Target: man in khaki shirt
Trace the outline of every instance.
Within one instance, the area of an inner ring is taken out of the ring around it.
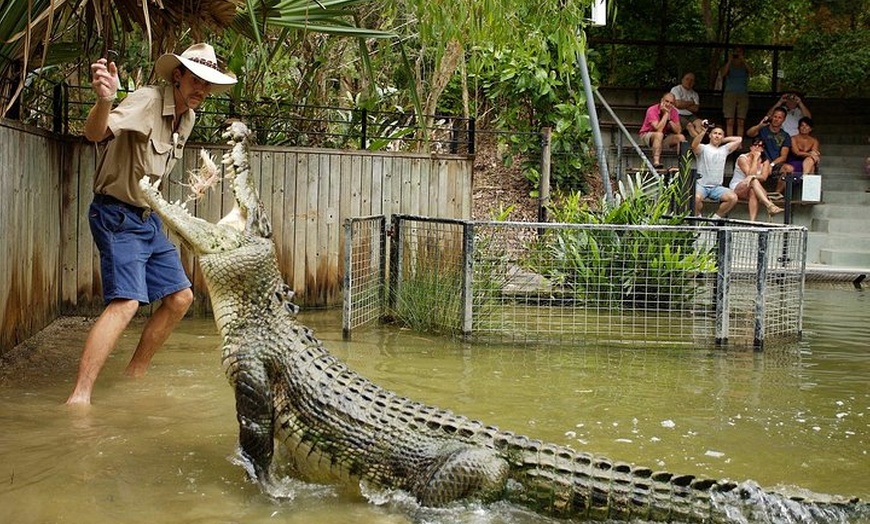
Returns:
[[[185,273],[176,249],[163,232],[161,220],[147,207],[137,183],[143,176],[166,177],[181,156],[184,145],[193,127],[196,110],[209,94],[225,90],[235,83],[235,78],[220,71],[211,45],[199,43],[190,47],[180,55],[166,53],[155,64],[156,74],[170,84],[164,87],[144,86],[131,93],[113,110],[113,104],[119,84],[117,65],[102,58],[92,64],[92,87],[98,99],[87,118],[84,135],[103,147],[94,180],[94,198],[89,210],[90,228],[99,252],[105,309],[91,329],[84,346],[75,387],[66,404],[90,404],[93,386],[100,371],[120,336],[142,304],[162,301],[147,322],[124,374],[135,377],[144,375],[152,358],[194,301],[190,282]]]

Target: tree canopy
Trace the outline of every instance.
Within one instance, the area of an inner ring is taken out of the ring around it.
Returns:
[[[751,90],[796,89],[809,96],[870,97],[870,13],[864,0],[610,0],[607,26],[588,28],[591,0],[546,2],[523,0],[252,0],[7,0],[0,11],[0,98],[8,103],[33,76],[87,84],[88,63],[110,49],[118,51],[129,86],[149,81],[151,63],[161,53],[203,39],[211,40],[240,80],[229,95],[234,101],[287,101],[358,108],[408,110],[420,116],[443,114],[473,116],[495,127],[513,132],[512,151],[533,153],[541,146],[534,134],[544,127],[553,128],[553,153],[563,160],[553,168],[555,184],[576,185],[576,174],[590,164],[588,115],[576,59],[578,53],[587,53],[593,82],[599,85],[660,88],[675,84],[684,71],[695,71],[700,88],[711,87],[727,48],[743,44],[755,72]],[[535,182],[536,168],[530,165],[526,173]]]

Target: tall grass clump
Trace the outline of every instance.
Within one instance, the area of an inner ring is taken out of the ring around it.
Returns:
[[[463,248],[464,231],[460,229],[448,231],[426,231],[418,229],[403,251],[402,275],[395,277],[397,281],[393,318],[403,325],[418,331],[454,335],[461,334],[464,311],[462,297],[467,256],[471,257],[471,297],[474,313],[474,330],[487,328],[492,322],[496,309],[500,306],[503,289],[508,280],[508,262],[506,249],[503,242],[497,237],[495,229],[473,226],[473,253],[466,254]],[[512,210],[513,206],[494,212],[493,220],[504,220]]]

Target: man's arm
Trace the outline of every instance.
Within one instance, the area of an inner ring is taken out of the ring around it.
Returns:
[[[783,107],[785,104],[785,95],[782,96],[782,97],[773,104],[767,112],[766,114],[769,118],[772,115],[774,110],[779,107]]]
[[[84,135],[89,141],[99,142],[109,137],[111,133],[108,127],[108,121],[119,84],[117,68],[115,62],[108,62],[104,57],[91,65],[92,75],[92,88],[98,98],[88,115],[84,129]]]
[[[699,133],[693,137],[691,144],[691,148],[693,152],[696,156],[700,154],[701,147],[700,149],[701,142],[705,134],[706,133]]]
[[[746,130],[746,135],[753,138],[757,136],[762,128],[769,124],[769,117],[765,115],[759,123],[751,127]]]
[[[686,99],[682,99],[678,96],[683,93],[681,93],[677,86],[670,91],[675,97],[675,101],[674,105],[677,109],[690,111],[692,113],[696,113],[699,109],[699,104],[692,98]]]
[[[783,146],[780,151],[780,154],[776,158],[771,160],[771,164],[780,165],[784,163],[788,156],[790,148],[787,146]]]
[[[733,152],[740,148],[742,144],[742,137],[734,136],[730,136],[723,139],[723,145],[729,148],[729,152]]]
[[[670,111],[669,118],[669,122],[671,129],[674,134],[680,134],[682,130],[681,123],[680,124],[679,114],[675,108]]]
[[[670,120],[670,115],[668,111],[663,112],[660,105],[659,107],[659,118],[652,125],[653,129],[657,132],[663,132],[666,126]]]

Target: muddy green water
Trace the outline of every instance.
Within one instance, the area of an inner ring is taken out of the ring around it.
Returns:
[[[338,311],[302,313],[301,317],[334,353],[370,379],[401,394],[520,433],[629,462],[701,476],[754,479],[763,486],[870,497],[870,292],[850,289],[808,289],[803,341],[784,347],[770,347],[764,352],[694,348],[471,346],[388,327],[358,332],[351,343],[342,341]],[[79,319],[63,319],[0,364],[0,523],[211,522],[426,523],[540,523],[552,521],[506,505],[422,509],[399,495],[375,494],[370,501],[353,499],[330,486],[314,486],[285,478],[281,500],[264,496],[235,463],[236,425],[232,393],[220,370],[218,340],[211,320],[185,320],[156,358],[147,377],[135,381],[121,377],[142,323],[138,321],[122,340],[99,379],[91,409],[71,409],[62,404],[70,390],[88,324]]]

